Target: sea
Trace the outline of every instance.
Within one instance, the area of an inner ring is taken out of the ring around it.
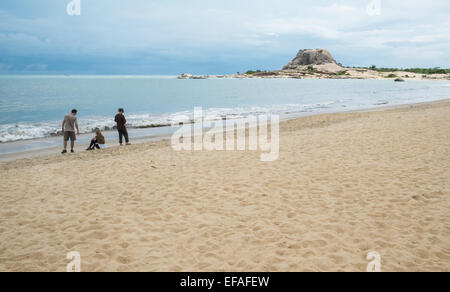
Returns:
[[[415,103],[435,101],[450,98],[450,81],[426,81],[410,80],[400,83],[390,80],[355,80],[309,79],[226,79],[181,80],[173,76],[34,76],[0,76],[0,154],[4,154],[58,146],[61,142],[60,134],[63,117],[73,109],[77,109],[80,131],[85,137],[86,142],[95,128],[99,128],[106,132],[108,137],[115,138],[116,133],[112,130],[115,125],[114,118],[118,108],[124,108],[132,137],[158,137],[168,133],[171,124],[177,115],[193,116],[195,107],[202,107],[205,116],[233,119],[240,119],[250,115],[277,114],[283,117],[298,117],[315,114],[377,108]]]

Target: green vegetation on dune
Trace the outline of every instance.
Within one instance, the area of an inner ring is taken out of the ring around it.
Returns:
[[[397,78],[398,76],[394,74],[390,74],[387,76],[384,77],[386,78]]]
[[[379,72],[398,72],[398,71],[414,73],[421,74],[429,74],[427,75],[434,74],[450,74],[450,69],[442,69],[438,67],[432,68],[410,68],[406,69],[398,68],[378,68],[374,65],[368,68],[368,69]]]
[[[450,74],[450,69],[443,69],[438,67],[432,68],[379,68],[374,65],[368,67],[348,67],[346,68],[351,68],[356,69],[357,72],[364,73],[370,70],[375,71],[381,73],[388,73],[383,77],[388,78],[396,78],[399,76],[393,73],[398,72],[407,72],[411,73],[420,74],[424,76],[436,74]],[[249,75],[266,76],[270,73],[275,71],[257,70],[249,70],[243,75]],[[303,69],[299,71],[305,71],[309,74],[320,73],[312,64]],[[343,70],[332,74],[333,75],[342,76],[351,75],[347,70]],[[402,77],[409,78],[413,78],[415,77],[406,75]],[[240,75],[239,71],[237,74]],[[346,67],[342,67],[345,69]]]
[[[258,70],[254,71],[252,70],[247,71],[245,74],[250,75],[258,74],[259,73],[263,73],[267,71]]]

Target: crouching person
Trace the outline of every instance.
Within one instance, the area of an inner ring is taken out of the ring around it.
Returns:
[[[95,137],[91,139],[91,143],[89,147],[85,150],[89,151],[97,149],[101,149],[101,146],[99,145],[105,145],[105,138],[98,127],[95,130],[96,135]]]

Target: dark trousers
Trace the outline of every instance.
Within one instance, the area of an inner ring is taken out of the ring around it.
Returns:
[[[88,149],[93,149],[95,148],[100,149],[100,147],[97,140],[91,140],[91,143]]]
[[[119,137],[119,141],[121,145],[123,142],[123,137],[125,137],[125,142],[128,143],[129,143],[129,139],[127,130],[126,128],[124,129],[118,129]]]

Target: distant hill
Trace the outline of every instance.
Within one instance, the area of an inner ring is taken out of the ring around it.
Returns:
[[[285,66],[284,66],[283,70],[294,70],[303,69],[303,66],[314,65],[337,64],[337,63],[333,57],[330,52],[324,49],[306,49],[304,50],[300,50],[296,57],[289,63]]]

